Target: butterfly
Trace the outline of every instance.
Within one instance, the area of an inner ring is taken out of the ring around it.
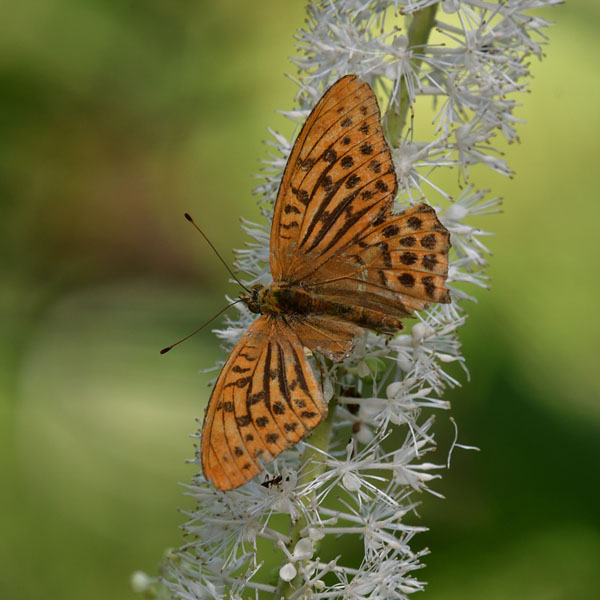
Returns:
[[[403,329],[401,320],[431,302],[448,303],[450,299],[446,285],[450,234],[439,221],[434,210],[426,204],[415,205],[402,212],[391,212],[398,187],[390,150],[383,133],[377,99],[369,85],[351,74],[338,80],[324,94],[305,121],[288,158],[274,208],[270,240],[270,266],[273,283],[266,286],[257,284],[239,297],[253,313],[260,315],[249,327],[231,353],[219,375],[209,401],[203,424],[201,454],[203,474],[220,490],[230,490],[247,482],[262,470],[262,461],[271,461],[285,449],[295,445],[325,418],[328,408],[305,348],[338,362],[350,356],[356,338],[368,330],[391,335]]]

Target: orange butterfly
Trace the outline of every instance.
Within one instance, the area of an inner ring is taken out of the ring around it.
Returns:
[[[354,338],[366,329],[392,334],[402,329],[401,320],[432,302],[450,302],[446,284],[450,232],[438,221],[434,209],[422,203],[397,214],[391,210],[398,187],[389,148],[384,138],[376,96],[368,85],[349,74],[330,87],[313,109],[296,140],[285,169],[275,205],[270,240],[270,266],[274,283],[268,286],[258,284],[240,297],[252,312],[260,314],[238,342],[221,371],[209,402],[203,424],[201,456],[203,473],[219,490],[229,490],[242,485],[262,470],[261,461],[269,461],[298,442],[324,419],[328,409],[323,394],[304,352],[305,347],[338,362],[351,354]]]

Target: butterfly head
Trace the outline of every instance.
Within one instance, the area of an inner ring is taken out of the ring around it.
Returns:
[[[240,295],[240,299],[246,304],[251,312],[258,314],[262,313],[261,309],[262,301],[261,292],[265,287],[261,284],[256,283],[252,286],[249,292],[244,292]]]

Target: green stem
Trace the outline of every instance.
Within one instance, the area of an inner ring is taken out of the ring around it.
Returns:
[[[403,75],[400,84],[400,95],[398,103],[390,103],[386,116],[389,137],[390,141],[394,147],[398,147],[402,138],[402,133],[406,123],[406,118],[410,104],[410,100],[407,86]],[[411,20],[408,30],[408,40],[407,51],[410,51],[417,46],[421,46],[427,43],[430,33],[435,23],[435,17],[439,2],[425,8],[413,14]],[[411,59],[413,69],[417,72],[422,61],[420,57]]]
[[[311,445],[305,448],[301,461],[305,468],[297,483],[298,487],[305,485],[324,472],[326,467],[323,451],[328,451],[337,400],[335,394],[329,403],[327,417],[313,432],[308,441]],[[289,536],[290,540],[287,545],[288,550],[291,554],[299,540],[303,537],[302,532],[307,526],[306,518],[302,515],[295,523],[291,523]],[[289,597],[292,592],[296,590],[301,583],[301,576],[299,575],[289,583],[280,579],[274,596],[275,600]],[[313,498],[303,498],[304,505],[309,505]]]

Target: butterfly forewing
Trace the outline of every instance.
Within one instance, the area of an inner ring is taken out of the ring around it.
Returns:
[[[252,324],[233,350],[219,376],[209,402],[204,420],[201,452],[203,471],[218,489],[226,490],[238,487],[262,470],[261,461],[270,461],[287,447],[296,443],[319,423],[327,412],[327,407],[313,372],[305,357],[302,345],[296,334],[284,321],[268,316],[261,316]]]
[[[288,161],[275,207],[271,237],[271,267],[274,281],[300,282],[315,259],[323,260],[339,251],[352,237],[389,208],[396,191],[396,181],[390,154],[381,129],[380,116],[376,98],[370,87],[353,76],[347,76],[338,81],[324,94],[303,128]]]
[[[282,280],[290,261],[296,250],[300,233],[300,220],[304,216],[309,199],[308,190],[292,186],[292,180],[305,173],[310,164],[303,160],[313,147],[327,125],[328,119],[323,117],[347,95],[346,88],[354,86],[355,77],[347,76],[335,83],[324,95],[313,109],[300,131],[289,156],[279,189],[272,223],[270,241],[271,252],[270,263],[272,276],[276,282]]]

